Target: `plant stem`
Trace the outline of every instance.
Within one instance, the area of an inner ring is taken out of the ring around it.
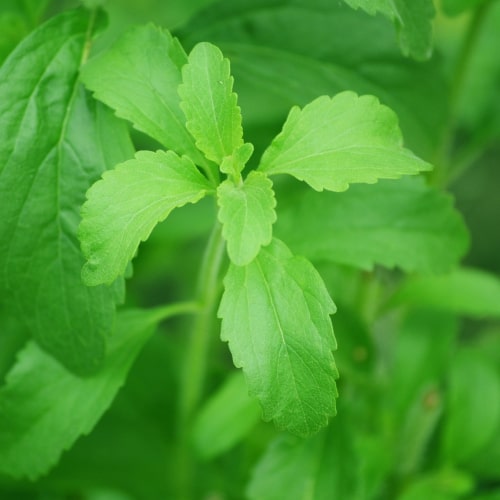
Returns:
[[[492,0],[487,0],[476,8],[467,28],[456,62],[451,83],[448,114],[440,147],[436,153],[434,162],[439,168],[434,171],[436,175],[432,176],[435,184],[442,185],[449,181],[451,163],[450,159],[456,125],[457,111],[469,67],[470,61],[476,45],[478,37],[490,6],[492,5]]]
[[[222,226],[217,222],[214,227],[205,251],[199,276],[197,295],[199,309],[191,334],[184,363],[180,387],[179,404],[179,426],[178,430],[180,475],[179,475],[181,498],[186,499],[191,498],[190,491],[190,484],[194,479],[192,457],[189,449],[190,430],[192,422],[192,418],[202,396],[210,345],[213,324],[221,286],[220,274],[224,255],[225,243],[222,237]]]

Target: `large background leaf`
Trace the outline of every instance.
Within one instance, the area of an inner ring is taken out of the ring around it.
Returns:
[[[410,55],[418,59],[426,59],[431,55],[433,46],[432,41],[432,27],[431,22],[435,12],[432,0],[421,0],[417,1],[407,0],[343,0],[353,8],[359,7],[371,14],[379,12],[383,14],[393,21],[399,32],[399,39],[402,50],[406,55]]]
[[[315,193],[309,190],[297,190],[295,196],[283,197],[284,201],[279,204],[279,216],[276,226],[276,234],[289,244],[296,253],[304,255],[313,260],[325,260],[370,269],[376,264],[392,267],[397,266],[407,271],[440,272],[450,270],[465,253],[468,242],[467,230],[460,215],[453,207],[449,196],[425,185],[422,178],[406,178],[395,181],[382,181],[374,185],[357,185],[342,193]],[[291,189],[285,185],[288,194]]]
[[[89,372],[97,368],[104,357],[106,336],[112,329],[117,289],[105,287],[90,289],[82,285],[80,272],[83,260],[76,234],[79,218],[79,208],[89,185],[106,169],[130,156],[132,152],[126,129],[105,109],[91,100],[77,80],[80,63],[88,48],[88,34],[92,29],[95,20],[82,10],[68,12],[51,20],[27,38],[11,55],[0,70],[0,198],[2,202],[2,216],[0,220],[0,290],[7,305],[15,307],[37,340],[69,367],[80,372]]]
[[[0,471],[16,477],[37,478],[56,463],[62,452],[72,446],[79,435],[88,433],[106,410],[124,381],[130,367],[141,348],[151,334],[154,326],[161,318],[156,311],[136,311],[132,310],[120,314],[117,318],[116,327],[103,368],[95,375],[84,378],[71,374],[52,357],[39,348],[36,343],[31,342],[21,351],[17,362],[7,376],[5,385],[0,389]]]

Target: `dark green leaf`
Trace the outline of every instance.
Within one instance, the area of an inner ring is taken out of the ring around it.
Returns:
[[[335,414],[335,400],[337,393],[335,380],[338,376],[332,352],[336,348],[336,344],[329,315],[336,310],[318,273],[306,259],[294,256],[280,240],[273,240],[270,246],[262,249],[257,257],[249,264],[242,267],[231,265],[224,281],[225,290],[219,311],[222,322],[221,338],[229,343],[235,365],[242,368],[247,380],[250,394],[258,398],[263,408],[264,420],[274,420],[279,427],[301,436],[311,435],[327,424],[328,417]]]
[[[2,202],[2,216],[0,220],[0,289],[9,305],[14,305],[36,339],[70,368],[81,373],[91,372],[99,367],[104,357],[106,336],[112,329],[117,289],[123,286],[89,289],[81,283],[80,272],[83,260],[76,235],[79,218],[79,208],[89,185],[107,168],[131,155],[132,149],[125,127],[113,117],[110,112],[91,100],[77,80],[80,63],[87,49],[94,19],[82,10],[76,10],[52,19],[32,34],[13,52],[0,71],[0,198]]]
[[[375,14],[379,12],[391,19],[398,29],[401,48],[406,55],[410,55],[420,60],[429,58],[432,52],[432,27],[431,22],[435,12],[432,0],[343,0],[349,5],[354,8],[361,8],[371,15]]]
[[[7,377],[6,383],[0,390],[0,472],[16,477],[36,478],[48,471],[59,459],[62,452],[72,446],[80,435],[88,433],[106,410],[124,381],[131,365],[159,319],[157,310],[149,311],[128,311],[118,315],[114,334],[111,338],[105,362],[101,371],[95,375],[83,378],[71,374],[53,358],[40,349],[35,343],[30,342],[20,354],[17,362]]]
[[[165,219],[174,208],[198,201],[211,189],[210,184],[187,156],[179,157],[172,151],[160,151],[154,152],[142,151],[137,153],[135,159],[130,160],[105,173],[101,179],[91,187],[87,194],[87,200],[82,208],[82,220],[79,230],[79,236],[84,254],[88,260],[83,269],[82,274],[85,283],[93,286],[105,283],[111,283],[120,275],[124,273],[127,265],[134,255],[140,242],[146,240],[157,223]]]
[[[293,251],[314,260],[325,260],[370,269],[376,264],[392,267],[397,266],[407,271],[442,272],[450,270],[465,253],[468,245],[468,234],[461,216],[453,207],[449,196],[425,185],[422,179],[408,178],[397,181],[384,181],[368,186],[363,185],[353,186],[344,193],[316,193],[309,191],[302,191],[295,196],[284,200],[279,206],[279,217],[275,227],[276,234],[289,244]]]

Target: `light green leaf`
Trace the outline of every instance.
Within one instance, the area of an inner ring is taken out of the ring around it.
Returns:
[[[276,219],[276,214],[274,208],[276,204],[272,183],[266,175],[252,170],[243,183],[236,185],[228,179],[219,185],[217,192],[220,209],[218,216],[220,221],[223,225],[223,236],[227,241],[229,258],[237,265],[246,265],[254,259],[263,245],[267,245],[271,242],[272,234],[272,226]]]
[[[89,377],[81,378],[70,373],[52,357],[31,342],[20,352],[18,360],[7,377],[6,383],[0,390],[0,472],[18,478],[27,477],[33,480],[48,471],[59,459],[62,452],[72,446],[78,437],[89,432],[107,409],[124,380],[131,365],[156,324],[163,316],[156,311],[131,311],[122,312],[117,316],[116,327],[109,343],[109,347],[102,371]]]
[[[137,153],[135,158],[119,165],[115,169],[105,173],[101,179],[91,187],[87,194],[87,200],[82,208],[82,220],[79,230],[79,236],[84,254],[88,261],[83,268],[82,275],[86,284],[92,286],[104,283],[110,283],[125,272],[127,264],[133,257],[140,242],[146,240],[157,223],[165,219],[173,209],[188,203],[194,203],[203,197],[212,187],[188,157],[179,157],[172,151],[142,152]]]
[[[93,92],[95,97],[114,109],[119,117],[129,120],[135,128],[147,134],[164,146],[180,154],[187,154],[198,164],[205,165],[205,161],[195,146],[194,141],[185,126],[185,119],[180,107],[180,100],[176,90],[181,81],[181,68],[187,61],[187,56],[178,41],[165,30],[148,25],[133,28],[120,37],[113,46],[92,59],[82,68],[81,77],[85,85]]]
[[[81,9],[53,18],[25,39],[10,56],[0,70],[0,195],[2,210],[0,221],[0,295],[7,306],[13,309],[39,343],[70,368],[80,373],[88,373],[98,369],[104,357],[106,335],[111,332],[114,320],[115,302],[123,292],[123,281],[112,288],[104,287],[89,289],[82,284],[80,272],[83,261],[76,234],[79,221],[79,207],[83,203],[85,192],[104,170],[132,155],[133,151],[126,129],[104,106],[91,100],[77,80],[80,62],[91,41],[87,35],[93,31],[94,19]]]
[[[247,490],[248,498],[252,500],[312,499],[317,500],[348,499],[361,499],[362,484],[358,456],[354,447],[354,433],[349,421],[343,415],[344,407],[327,428],[314,437],[305,440],[285,434],[279,435],[271,444],[255,468]]]
[[[258,398],[263,408],[264,420],[274,420],[277,426],[300,436],[312,435],[326,425],[329,417],[335,414],[335,400],[337,393],[335,380],[338,375],[332,352],[337,348],[329,315],[335,311],[335,307],[318,273],[306,259],[294,256],[280,240],[273,240],[270,246],[262,249],[257,257],[248,265],[241,267],[231,264],[224,281],[225,289],[219,311],[222,322],[221,339],[229,342],[235,366],[243,368],[250,394]]]
[[[373,96],[358,96],[352,92],[343,92],[333,97],[323,96],[302,108],[294,107],[290,112],[282,131],[273,141],[270,146],[264,153],[259,169],[269,174],[286,173],[306,182],[316,190],[345,191],[351,183],[373,183],[380,179],[393,179],[431,169],[430,165],[418,158],[402,147],[402,137],[398,125],[396,115]]]
[[[220,389],[215,392],[202,408],[196,418],[193,429],[193,442],[198,453],[203,459],[211,459],[228,450],[246,436],[261,418],[261,408],[255,399],[249,397],[246,383],[242,374],[238,372],[229,376]]]
[[[402,50],[405,55],[410,55],[416,59],[422,60],[430,57],[433,48],[432,41],[432,22],[435,12],[432,0],[420,0],[418,1],[410,0],[343,0],[349,5],[354,8],[361,8],[371,15],[375,15],[378,11],[393,21],[398,31],[399,36],[399,40]]]
[[[487,317],[500,318],[500,278],[480,270],[469,268],[462,268],[445,275],[433,276],[417,276],[410,278],[394,296],[392,300],[392,304],[401,304],[415,306],[456,313],[461,315],[482,318]]]
[[[468,233],[461,215],[453,208],[451,199],[448,195],[425,185],[422,178],[405,178],[397,181],[382,181],[374,185],[357,185],[342,193],[316,193],[310,190],[302,190],[294,196],[283,197],[276,226],[276,235],[286,241],[295,253],[303,255],[312,260],[324,260],[369,269],[377,264],[389,267],[397,266],[407,271],[444,272],[451,270],[465,254],[468,246]]]
[[[237,104],[237,95],[232,91],[233,79],[230,73],[230,64],[217,47],[208,43],[200,43],[194,47],[189,56],[189,61],[182,71],[182,84],[177,91],[182,98],[181,107],[187,118],[186,126],[196,141],[196,145],[205,155],[209,159],[220,165],[224,158],[233,154],[243,143],[243,132],[241,122],[241,111]]]

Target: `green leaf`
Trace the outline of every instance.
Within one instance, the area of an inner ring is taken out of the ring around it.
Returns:
[[[274,420],[277,426],[300,436],[311,435],[327,424],[328,418],[336,413],[335,400],[337,393],[335,380],[338,375],[332,352],[337,348],[329,315],[335,311],[335,307],[318,273],[306,259],[294,256],[282,242],[275,239],[270,246],[262,249],[253,262],[242,267],[231,264],[224,281],[225,289],[219,311],[222,322],[221,339],[229,342],[235,366],[243,368],[251,395],[256,396],[262,405],[264,420]]]
[[[40,344],[71,369],[81,373],[91,373],[101,365],[105,352],[105,338],[113,328],[115,303],[122,291],[122,281],[112,288],[104,287],[89,289],[81,283],[80,271],[83,261],[76,234],[79,221],[79,211],[86,189],[106,168],[131,156],[133,151],[125,126],[101,105],[91,100],[77,80],[80,62],[90,42],[86,34],[93,31],[94,19],[82,9],[57,16],[34,32],[17,47],[0,70],[0,198],[2,202],[2,216],[0,220],[0,293],[6,304],[14,309]]]
[[[294,196],[283,197],[275,230],[277,235],[289,244],[293,251],[312,260],[324,260],[358,267],[364,269],[371,269],[377,264],[389,267],[397,266],[407,271],[444,272],[451,270],[465,254],[468,246],[468,233],[461,215],[453,208],[452,201],[448,195],[425,185],[422,178],[405,178],[397,181],[382,181],[374,185],[357,185],[342,193],[318,193],[302,190]]]
[[[53,358],[42,350],[33,342],[28,343],[20,354],[17,362],[7,377],[6,383],[0,390],[0,472],[17,478],[26,477],[34,479],[48,471],[59,459],[62,452],[72,446],[78,437],[89,432],[107,409],[124,380],[132,363],[159,320],[158,311],[131,311],[121,312],[117,317],[116,327],[110,342],[104,366],[100,372],[89,377],[81,378],[69,372]]]
[[[261,408],[255,399],[249,397],[246,383],[242,374],[238,372],[230,375],[224,383],[206,403],[202,408],[196,418],[193,429],[193,442],[198,453],[203,459],[211,459],[227,451],[247,435],[260,419],[261,415]]]
[[[276,203],[271,181],[266,175],[252,170],[243,183],[236,185],[231,181],[227,180],[220,184],[217,191],[218,201],[220,208],[218,216],[220,221],[223,225],[223,236],[227,241],[229,258],[237,265],[245,265],[251,262],[257,255],[261,247],[270,244],[272,237],[272,226],[276,219],[275,207]]]
[[[463,349],[454,356],[448,383],[449,391],[443,441],[443,451],[446,459],[452,463],[463,464],[467,462],[494,438],[499,427],[500,419],[500,375],[497,368],[487,358],[471,350]]]
[[[112,47],[92,59],[82,68],[81,77],[85,85],[93,92],[95,97],[114,109],[119,117],[129,120],[135,128],[147,134],[164,146],[180,154],[188,154],[197,164],[204,165],[206,162],[195,146],[194,141],[184,125],[185,119],[180,107],[180,100],[176,90],[181,81],[181,68],[187,61],[187,56],[178,41],[165,30],[148,25],[133,28],[120,37]]]
[[[279,435],[271,444],[255,468],[247,490],[248,497],[252,500],[311,499],[318,500],[345,499],[360,499],[361,483],[358,456],[354,447],[354,435],[352,427],[347,419],[342,417],[344,408],[342,408],[337,417],[330,423],[329,427],[314,437],[304,440],[285,434]]]
[[[418,1],[404,0],[343,0],[349,5],[354,8],[361,8],[371,15],[375,15],[378,11],[393,21],[398,31],[399,36],[399,40],[402,50],[405,55],[410,55],[416,59],[421,60],[429,58],[432,52],[432,22],[435,12],[432,0],[422,0]]]
[[[392,300],[392,304],[401,304],[422,307],[455,313],[462,315],[481,318],[487,317],[500,318],[500,280],[495,276],[480,270],[469,268],[462,268],[445,275],[435,276],[417,276],[410,278],[394,296]]]
[[[402,136],[398,127],[396,115],[373,96],[358,96],[352,92],[343,92],[333,97],[323,96],[302,108],[294,107],[290,112],[282,131],[273,141],[264,154],[259,169],[269,174],[286,173],[306,182],[316,190],[345,191],[351,183],[373,183],[382,178],[393,179],[431,169],[430,165],[421,160],[402,147]]]
[[[140,242],[146,240],[157,223],[165,219],[174,208],[200,200],[212,187],[188,157],[179,157],[172,151],[142,151],[137,153],[135,158],[119,165],[113,170],[106,172],[101,179],[91,187],[87,194],[87,200],[82,208],[82,221],[80,225],[79,232],[83,253],[88,260],[83,269],[82,275],[86,284],[92,286],[104,283],[111,283],[120,275],[124,273],[128,263],[133,257]]]
[[[237,104],[237,95],[232,92],[233,84],[233,79],[230,74],[230,64],[217,47],[208,43],[200,43],[194,47],[189,56],[189,61],[182,71],[182,85],[177,89],[182,99],[181,106],[187,118],[186,126],[196,141],[196,145],[205,155],[208,159],[220,164],[226,156],[231,156],[243,143],[243,133],[241,121],[241,111]]]

